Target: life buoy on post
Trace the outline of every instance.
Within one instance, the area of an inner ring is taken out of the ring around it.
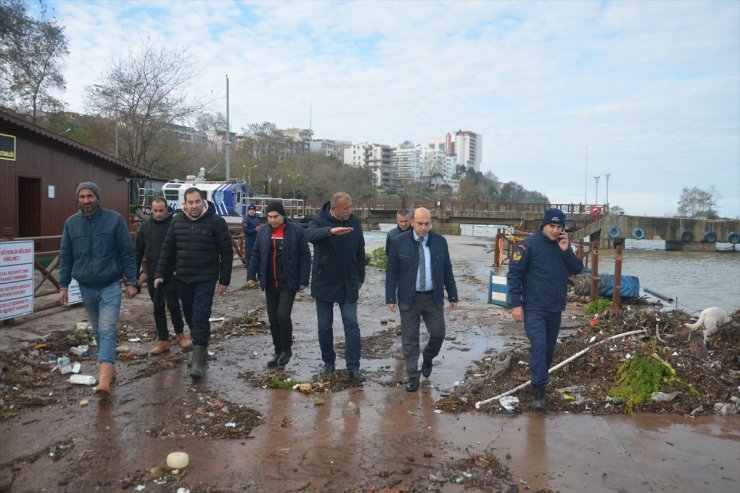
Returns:
[[[632,237],[635,239],[639,240],[644,239],[645,235],[645,233],[643,229],[639,227],[637,227],[633,229],[632,233]]]
[[[693,235],[691,231],[686,230],[681,233],[681,234],[680,238],[682,242],[684,242],[688,243],[693,241]]]
[[[608,229],[608,233],[609,237],[614,238],[619,238],[621,235],[621,231],[619,227],[617,226],[612,226]]]
[[[704,241],[707,243],[715,243],[717,239],[717,234],[713,231],[707,231],[704,235]]]
[[[730,232],[728,236],[728,242],[732,243],[733,244],[737,244],[740,240],[740,233],[736,232]]]

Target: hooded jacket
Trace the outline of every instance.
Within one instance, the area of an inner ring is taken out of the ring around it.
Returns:
[[[163,243],[174,214],[170,207],[168,208],[167,215],[162,220],[157,220],[150,216],[140,227],[136,236],[135,252],[136,256],[136,267],[139,273],[144,256],[146,259],[147,273],[147,277],[150,281],[154,278]]]
[[[565,309],[567,298],[567,281],[569,276],[580,273],[583,269],[583,264],[570,247],[563,252],[556,241],[551,240],[545,235],[541,226],[537,233],[527,238],[522,242],[518,244],[511,259],[507,276],[507,285],[513,307],[523,306],[525,310],[535,310],[553,312],[559,312]]]
[[[359,218],[352,213],[346,221],[341,221],[330,215],[330,202],[325,202],[319,214],[311,219],[306,234],[308,241],[314,245],[314,253],[311,284],[311,294],[316,300],[340,303],[355,303],[359,297],[359,286],[365,281],[365,243],[362,228]],[[332,235],[329,230],[335,227],[352,227],[354,231],[345,235]]]
[[[248,273],[247,280],[259,280],[260,286],[264,290],[268,281],[275,281],[269,278],[268,272],[282,272],[285,279],[285,286],[273,286],[279,289],[284,288],[290,291],[297,291],[301,285],[308,286],[311,266],[311,254],[303,227],[287,222],[285,226],[281,255],[275,255],[274,246],[272,239],[272,227],[268,224],[262,225],[256,239],[255,246],[249,258]],[[271,270],[269,263],[280,260],[281,266],[274,266]]]
[[[133,284],[137,282],[138,274],[131,237],[123,217],[117,212],[99,207],[90,218],[79,212],[69,217],[64,226],[61,245],[61,262],[59,270],[59,284],[61,289],[67,289],[73,277],[82,286],[92,289],[99,289],[120,281],[125,273],[127,283]]]
[[[160,257],[157,265],[155,278],[169,278],[175,271],[179,281],[187,283],[208,282],[217,282],[222,285],[229,285],[233,260],[233,250],[230,233],[224,219],[215,213],[215,205],[208,200],[205,211],[197,218],[190,217],[184,211],[174,216],[166,233]]]

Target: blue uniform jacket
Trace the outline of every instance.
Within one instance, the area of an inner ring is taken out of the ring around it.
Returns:
[[[511,259],[507,276],[507,284],[512,306],[516,307],[521,306],[526,310],[536,310],[553,312],[565,310],[567,298],[567,281],[569,276],[580,273],[583,269],[583,263],[570,248],[562,252],[557,242],[546,237],[541,229],[536,233],[518,244]]]
[[[112,210],[100,208],[90,218],[79,212],[69,217],[64,226],[61,247],[61,262],[59,272],[59,287],[67,289],[72,278],[76,279],[80,285],[92,289],[100,289],[121,280],[124,273],[128,283],[135,283],[138,279],[134,249],[130,234],[125,222],[120,214]]]
[[[415,293],[419,259],[418,252],[418,244],[413,237],[413,233],[411,229],[395,237],[392,241],[387,265],[385,291],[386,291],[386,304],[410,305]],[[449,302],[458,302],[458,296],[446,239],[441,235],[433,231],[429,231],[427,245],[429,249],[435,304],[442,310],[444,303],[444,289],[447,290]]]
[[[286,275],[287,283],[286,288],[291,291],[297,291],[301,285],[308,286],[311,267],[311,254],[303,227],[287,222],[286,224],[283,241],[283,251],[280,257],[282,261],[282,270]],[[254,247],[249,258],[248,273],[247,280],[259,280],[260,286],[264,291],[268,277],[268,263],[272,260],[271,247],[272,228],[269,224],[261,225]]]

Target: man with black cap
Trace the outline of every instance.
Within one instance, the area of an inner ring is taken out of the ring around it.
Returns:
[[[560,209],[552,208],[546,211],[541,226],[537,232],[518,244],[511,259],[507,279],[507,284],[512,306],[512,315],[515,321],[524,323],[526,334],[531,344],[530,359],[531,386],[535,410],[544,411],[546,407],[546,386],[549,382],[549,371],[556,345],[561,321],[561,315],[566,306],[567,284],[568,276],[580,273],[583,269],[583,264],[570,247],[568,236],[565,230],[566,216]]]
[[[256,216],[256,207],[253,203],[248,206],[247,215],[243,218],[242,225],[243,231],[242,236],[244,240],[244,245],[245,261],[247,261],[255,243],[258,229],[261,223],[259,217]]]
[[[94,182],[83,182],[78,185],[76,192],[79,212],[69,217],[64,226],[61,245],[59,276],[59,303],[65,306],[68,302],[68,287],[73,277],[78,282],[80,293],[90,321],[98,347],[99,374],[96,394],[103,398],[111,395],[110,385],[115,374],[116,346],[116,328],[120,314],[121,298],[121,283],[125,274],[127,299],[132,299],[138,292],[136,262],[133,245],[126,222],[118,212],[99,207],[100,189]]]
[[[291,314],[296,293],[308,286],[311,264],[311,255],[303,227],[285,221],[285,211],[281,201],[271,201],[266,209],[267,224],[261,226],[249,259],[247,279],[248,288],[254,287],[258,279],[261,288],[265,293],[268,317],[274,348],[274,357],[267,362],[268,367],[285,366],[292,356],[292,344],[293,328]]]

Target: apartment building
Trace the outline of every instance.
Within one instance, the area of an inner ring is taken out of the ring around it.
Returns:
[[[394,183],[399,183],[403,181],[414,180],[419,180],[421,173],[421,146],[412,144],[412,142],[406,141],[393,150],[391,159],[390,170],[392,173]]]
[[[311,152],[319,153],[326,156],[335,158],[341,161],[344,159],[344,150],[352,146],[351,142],[347,141],[324,139],[311,140],[310,149]]]
[[[376,187],[386,187],[392,184],[392,175],[390,171],[391,167],[392,149],[389,145],[373,144],[366,143],[354,144],[345,149],[343,162],[348,165],[367,168],[371,171],[373,178],[373,185]]]

